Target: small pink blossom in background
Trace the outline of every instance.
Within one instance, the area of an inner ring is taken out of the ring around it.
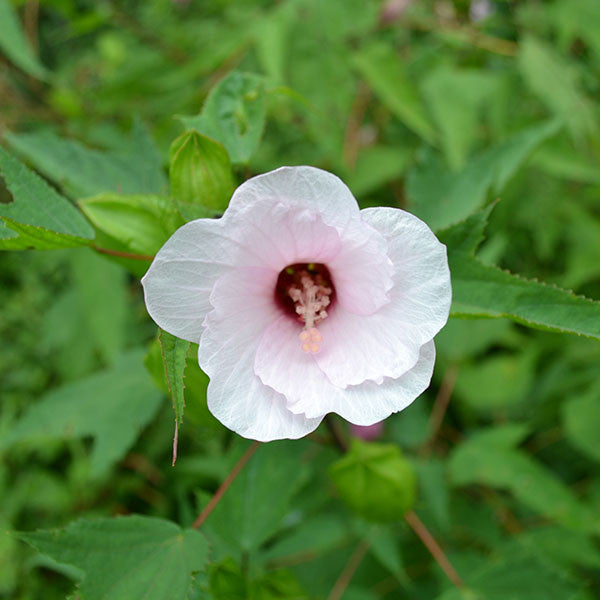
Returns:
[[[355,425],[351,425],[351,428],[350,428],[352,436],[357,437],[366,441],[370,441],[378,439],[383,435],[384,425],[383,421],[381,421],[367,426]]]
[[[148,313],[161,328],[176,336],[199,344],[199,363],[210,379],[207,394],[208,409],[226,426],[245,437],[262,441],[302,437],[315,429],[327,413],[334,412],[356,425],[370,426],[405,408],[429,386],[435,359],[434,337],[447,321],[451,299],[450,277],[445,249],[425,223],[404,210],[385,207],[360,209],[350,191],[338,177],[313,167],[284,167],[246,181],[236,190],[222,219],[197,219],[178,229],[159,251],[142,281]]]

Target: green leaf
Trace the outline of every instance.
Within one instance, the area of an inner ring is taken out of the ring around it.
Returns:
[[[12,6],[10,0],[0,0],[0,50],[16,65],[28,74],[40,79],[46,79],[48,72],[35,55],[26,38],[15,11]]]
[[[526,84],[553,113],[564,120],[575,139],[581,139],[587,136],[597,135],[600,130],[594,107],[582,92],[574,66],[567,63],[564,58],[545,43],[531,36],[525,36],[519,47],[518,64]]]
[[[406,584],[408,580],[404,567],[397,536],[391,527],[382,525],[373,525],[367,530],[365,538],[369,545],[369,551],[374,558],[383,566],[399,581]]]
[[[480,484],[502,489],[507,489],[520,501],[534,511],[567,527],[577,531],[600,532],[600,527],[591,510],[574,496],[570,489],[549,470],[520,450],[499,444],[498,432],[491,432],[492,437],[484,435],[475,436],[458,446],[451,455],[449,462],[449,474],[454,485],[462,486],[472,484]],[[515,442],[516,437],[509,442]]]
[[[393,444],[366,443],[353,438],[351,447],[347,454],[335,462],[330,469],[331,476],[344,502],[359,515],[369,520],[378,521],[388,521],[399,520],[413,505],[416,493],[416,476],[409,462],[403,457],[399,448]]]
[[[347,523],[336,514],[321,514],[317,516],[304,519],[290,532],[286,531],[264,550],[260,555],[263,561],[276,563],[280,561],[285,563],[287,557],[309,554],[315,556],[324,555],[349,542],[351,534],[348,530]]]
[[[581,584],[554,566],[525,553],[525,552],[511,554],[499,560],[487,560],[480,568],[467,573],[465,579],[466,586],[462,589],[452,588],[437,598],[439,600],[583,600]]]
[[[246,164],[257,149],[264,129],[266,113],[264,83],[262,77],[255,74],[233,71],[218,83],[208,96],[200,115],[180,117],[187,129],[195,129],[201,133],[221,143],[226,149],[232,162],[236,164]]]
[[[453,171],[464,167],[468,154],[479,136],[479,118],[483,108],[497,89],[498,81],[494,75],[482,70],[470,69],[458,69],[442,66],[430,73],[424,80],[422,86],[423,94],[440,131],[442,145],[447,161]]]
[[[120,267],[94,253],[88,248],[70,252],[74,288],[77,294],[82,326],[80,330],[82,334],[88,335],[105,363],[114,363],[126,346],[128,333],[131,323],[128,319],[129,303],[127,273]],[[71,314],[71,318],[76,319],[76,316]]]
[[[176,139],[171,146],[170,157],[171,194],[175,205],[183,217],[187,220],[216,215],[224,212],[235,187],[229,157],[224,147],[219,143],[195,131],[188,131]]]
[[[88,148],[75,140],[66,140],[47,130],[21,134],[6,133],[4,138],[12,148],[33,164],[35,168],[60,186],[70,196],[74,198],[93,196],[107,192],[114,192],[126,194],[158,194],[164,191],[167,185],[162,169],[161,157],[145,129],[136,123],[129,137],[118,151],[104,151]]]
[[[238,565],[232,559],[227,559],[223,563],[213,566],[210,573],[210,598],[216,600],[309,600],[299,585],[293,574],[284,570],[272,571],[256,579],[249,580],[247,573],[243,573]]]
[[[85,600],[130,600],[137,598],[147,600],[186,600],[191,585],[193,574],[204,569],[208,558],[208,543],[200,532],[190,529],[183,529],[173,522],[158,518],[133,515],[113,518],[91,519],[81,519],[73,522],[63,529],[38,531],[18,534],[19,538],[59,562],[75,566],[85,575],[77,588]]]
[[[450,271],[452,280],[453,298],[451,316],[506,317],[530,327],[565,333],[572,333],[600,340],[600,303],[548,284],[522,278],[493,266],[484,264],[472,255],[485,225],[487,210],[438,233],[440,240],[448,246]]]
[[[9,153],[0,148],[0,171],[10,192],[13,196],[13,202],[8,204],[0,204],[0,218],[8,230],[3,230],[0,236],[0,249],[22,249],[26,248],[49,249],[87,245],[94,237],[93,229],[86,220],[72,204],[51,187],[39,176],[27,168]]]
[[[377,145],[365,149],[360,152],[354,170],[348,173],[345,180],[355,196],[359,198],[370,193],[385,184],[401,178],[413,156],[413,150],[409,148],[400,148],[389,146]]]
[[[589,392],[577,397],[569,399],[562,407],[564,424],[568,440],[578,449],[591,458],[600,462],[600,390],[597,386]]]
[[[292,443],[281,441],[262,445],[241,472],[218,505],[207,519],[205,526],[230,552],[254,552],[279,529],[282,520],[289,510],[292,499],[306,480],[308,474],[307,465],[301,462],[298,442]],[[235,451],[231,456],[233,465],[241,454]]]
[[[560,127],[558,121],[551,121],[521,131],[495,146],[481,153],[469,163],[465,169],[457,173],[451,173],[430,149],[425,153],[420,165],[409,172],[407,180],[407,193],[409,197],[411,211],[428,223],[433,230],[439,230],[465,218],[481,207],[485,203],[488,193],[498,194],[518,170],[533,150],[543,141],[557,132]]]
[[[459,397],[471,407],[485,414],[504,409],[520,404],[526,398],[534,380],[534,363],[537,355],[529,350],[511,354],[503,353],[478,359],[471,364],[462,365],[458,373],[455,390]]]
[[[475,258],[462,255],[457,255],[450,258],[450,268],[452,276],[453,302],[451,310],[451,316],[507,317],[522,324],[532,327],[556,332],[577,334],[600,340],[600,303],[548,284],[522,278],[492,266],[485,265]]]
[[[159,336],[166,375],[173,404],[175,415],[175,420],[178,425],[182,423],[185,405],[184,391],[185,387],[184,380],[187,354],[190,346],[190,342],[176,337],[161,329]]]
[[[390,45],[379,43],[374,43],[364,47],[354,55],[354,63],[359,72],[367,81],[369,85],[385,106],[409,128],[426,141],[432,143],[435,137],[435,132],[423,108],[423,103],[417,90],[406,74],[403,61]]]
[[[156,388],[143,365],[143,351],[133,351],[119,358],[115,366],[85,378],[50,391],[37,402],[29,407],[0,442],[0,448],[6,448],[20,442],[41,439],[91,436],[96,439],[91,455],[91,471],[94,476],[103,476],[113,463],[121,459],[133,444],[142,430],[155,415],[161,403],[162,395]]]
[[[81,210],[98,230],[122,244],[122,249],[132,253],[152,256],[157,252],[177,228],[184,223],[177,211],[173,208],[168,198],[152,195],[138,195],[102,194],[78,201]]]
[[[600,569],[600,553],[592,538],[582,533],[566,529],[562,527],[553,525],[546,525],[521,532],[506,544],[509,552],[514,551],[515,544],[526,549],[532,556],[536,556],[552,562],[563,568],[574,565],[595,569]]]

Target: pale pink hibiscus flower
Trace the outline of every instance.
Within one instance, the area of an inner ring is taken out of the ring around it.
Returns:
[[[245,437],[263,441],[304,436],[315,429],[327,413],[334,412],[356,425],[371,425],[408,406],[430,383],[435,358],[434,337],[447,321],[451,299],[450,277],[445,249],[424,222],[403,210],[383,207],[360,210],[348,187],[333,174],[311,167],[284,167],[246,181],[235,192],[221,219],[198,219],[183,226],[161,247],[143,281],[147,310],[158,325],[173,335],[199,344],[199,364],[210,378],[207,394],[208,408],[224,425]]]

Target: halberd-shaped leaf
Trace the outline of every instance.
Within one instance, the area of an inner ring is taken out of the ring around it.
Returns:
[[[78,588],[84,600],[132,600],[136,599],[153,600],[185,600],[188,596],[193,574],[205,568],[208,556],[208,543],[201,533],[192,529],[183,529],[174,523],[163,519],[135,515],[123,517],[96,519],[83,519],[70,523],[65,529],[20,533],[18,537],[58,562],[75,566],[83,572],[84,576]]]
[[[474,252],[481,239],[489,208],[459,223],[439,232],[439,239],[447,245],[452,282],[453,298],[451,316],[496,317],[506,317],[531,327],[565,333],[573,333],[600,340],[600,303],[548,284],[532,280],[528,280],[496,267],[484,264],[474,256]]]
[[[13,196],[13,202],[8,204],[0,204],[0,219],[9,231],[4,230],[0,235],[0,249],[23,249],[27,248],[50,249],[88,245],[94,237],[93,228],[72,204],[35,173],[31,171],[9,153],[0,148],[0,173],[3,177],[7,187]]]
[[[181,119],[187,129],[194,129],[223,144],[234,164],[247,164],[250,158],[257,148],[264,128],[266,114],[264,84],[263,78],[254,74],[234,71],[221,80],[208,96],[200,115],[190,117],[185,115]]]
[[[393,444],[384,444],[366,443],[355,438],[348,453],[331,466],[330,474],[343,500],[357,513],[367,519],[375,521],[388,521],[399,520],[413,505],[416,493],[416,476],[409,462],[403,457],[399,448]]]
[[[185,219],[189,220],[216,215],[225,211],[235,187],[229,157],[224,147],[219,143],[193,130],[185,133],[173,142],[170,153],[170,166],[171,194],[176,207]]]

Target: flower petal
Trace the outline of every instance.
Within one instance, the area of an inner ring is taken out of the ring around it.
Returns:
[[[275,226],[272,207],[278,204],[290,211],[307,210],[313,214],[317,214],[324,224],[335,228],[343,239],[340,255],[331,255],[326,258],[312,258],[302,259],[300,252],[292,262],[327,262],[334,278],[339,302],[349,310],[358,314],[370,314],[389,301],[387,294],[392,285],[391,275],[393,270],[390,262],[386,257],[387,245],[385,239],[374,229],[364,223],[356,201],[347,186],[335,175],[313,167],[301,166],[296,167],[284,167],[249,179],[238,188],[231,200],[225,216],[238,222],[252,222],[254,229],[269,227],[269,232],[264,231],[254,236],[255,243],[259,237],[266,250],[269,245],[277,245],[276,238],[285,241],[285,227]],[[262,252],[266,256],[281,257],[277,247],[274,253]]]
[[[427,389],[430,383],[435,360],[435,348],[433,340],[422,346],[417,362],[411,369],[396,379],[387,378],[380,384],[370,381],[341,390],[331,384],[324,377],[326,384],[321,387],[318,396],[311,396],[307,394],[297,402],[287,405],[291,412],[303,414],[308,418],[314,418],[329,412],[335,412],[351,423],[364,426],[371,425],[387,418],[390,414],[401,411],[408,406]]]
[[[372,315],[364,316],[354,314],[340,306],[330,311],[330,315],[318,326],[323,338],[322,351],[314,358],[334,385],[344,388],[349,385],[357,385],[367,380],[381,382],[384,377],[397,378],[413,366],[418,359],[421,346],[434,337],[447,321],[451,300],[451,286],[445,246],[440,243],[425,223],[409,213],[394,208],[373,208],[362,211],[365,220],[381,232],[388,242],[388,254],[394,265],[393,287],[389,292],[390,302]]]
[[[355,314],[364,315],[369,315],[375,312],[390,301],[389,291],[393,286],[393,263],[388,257],[387,241],[379,232],[361,219],[357,219],[342,235],[342,247],[340,251],[327,265],[332,275],[339,304],[345,309]]]
[[[147,309],[153,320],[163,329],[174,335],[196,343],[200,340],[203,320],[212,307],[209,301],[210,292],[216,280],[235,265],[235,257],[236,243],[224,226],[224,220],[201,219],[187,223],[177,230],[159,251],[142,281]]]
[[[371,425],[406,407],[427,388],[430,382],[435,360],[435,349],[433,341],[426,343],[420,350],[416,364],[397,379],[385,378],[380,384],[370,381],[343,389],[332,384],[325,374],[320,370],[313,355],[303,353],[300,348],[299,327],[283,314],[264,331],[257,350],[253,369],[263,383],[284,395],[287,399],[289,409],[296,414],[304,414],[309,418],[319,418],[330,412],[335,412],[356,425]]]
[[[256,204],[279,202],[288,207],[299,207],[321,215],[325,224],[335,227],[339,231],[344,231],[350,222],[359,216],[359,207],[348,187],[336,176],[318,168],[305,166],[284,167],[249,179],[237,188],[233,195],[227,212],[233,215],[240,211],[254,210]]]
[[[298,207],[290,207],[278,202],[266,200],[253,205],[248,210],[225,214],[236,238],[241,251],[237,260],[237,265],[268,266],[279,272],[290,264],[302,262],[329,262],[337,256],[342,246],[339,233],[336,229],[325,224],[318,213]]]
[[[281,315],[271,299],[277,272],[268,269],[244,268],[227,273],[218,280],[211,295],[211,301],[215,307],[206,317],[206,327],[199,344],[199,364],[210,378],[207,394],[208,406],[213,415],[226,426],[242,436],[262,441],[286,438],[296,439],[313,431],[320,423],[321,417],[308,419],[303,415],[297,415],[288,410],[285,397],[263,384],[254,373],[253,362],[262,331]]]

